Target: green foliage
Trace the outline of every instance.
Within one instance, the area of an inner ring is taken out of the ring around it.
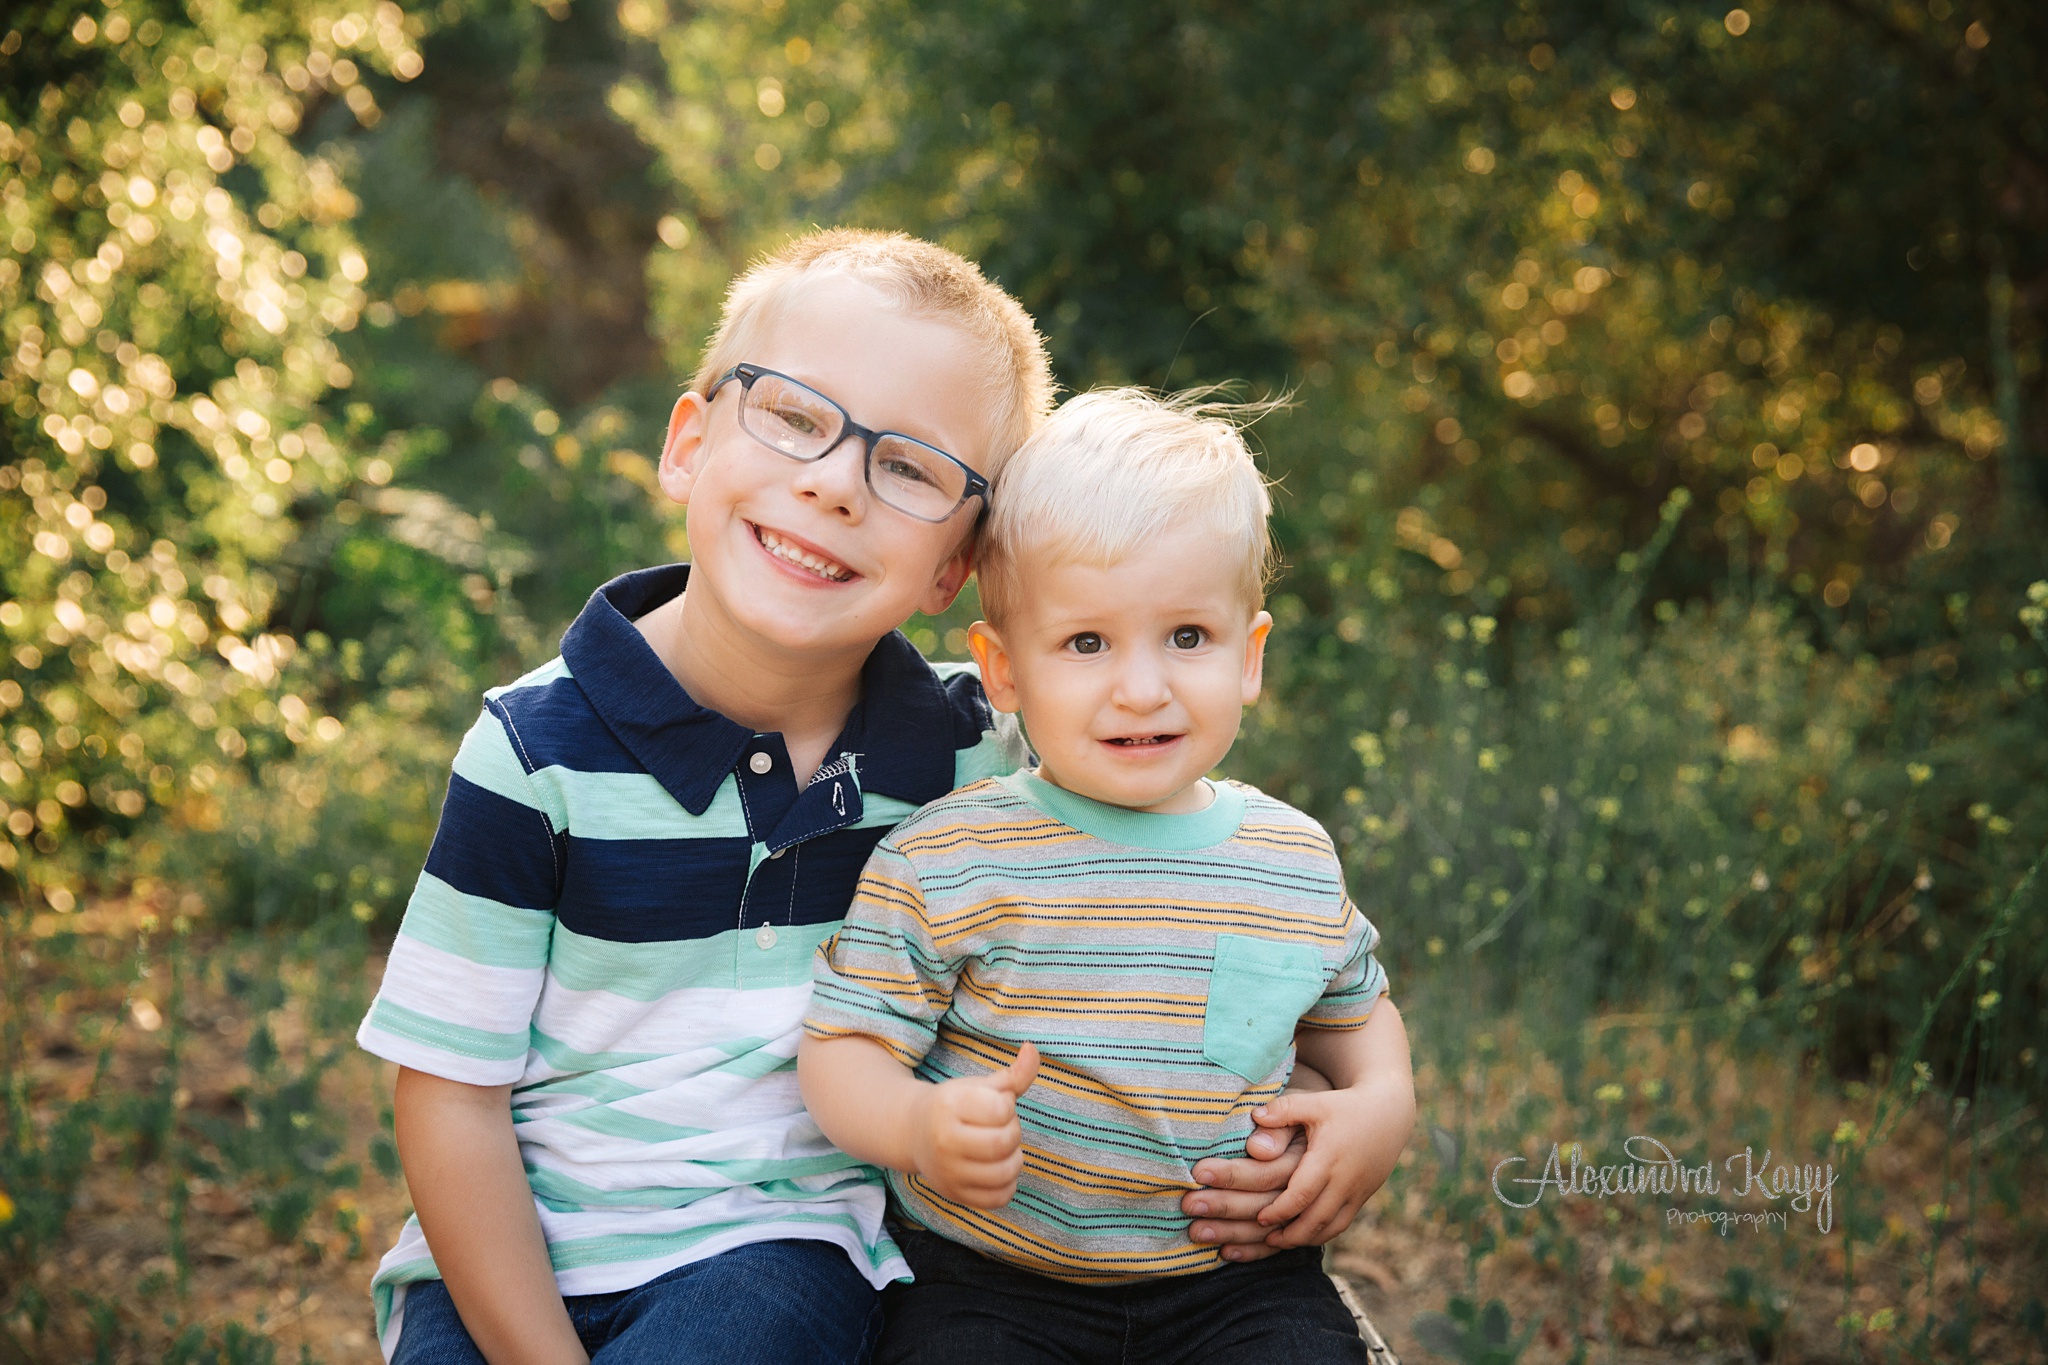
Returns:
[[[1453,1297],[1446,1313],[1425,1312],[1417,1315],[1411,1326],[1416,1336],[1430,1352],[1465,1365],[1514,1365],[1532,1338],[1538,1323],[1531,1323],[1517,1336],[1511,1336],[1511,1320],[1506,1307],[1500,1300],[1489,1300],[1482,1308],[1466,1298]]]
[[[686,554],[652,478],[666,414],[737,267],[810,222],[906,227],[966,250],[1033,309],[1067,384],[1235,382],[1297,398],[1256,432],[1277,479],[1284,555],[1267,687],[1231,768],[1323,818],[1386,942],[1424,1056],[1447,1075],[1490,1053],[1502,1017],[1572,1085],[1612,1073],[1621,1035],[1798,1052],[1899,1107],[1941,1095],[2039,1145],[2025,1108],[2048,1092],[2048,943],[2032,867],[2048,836],[2048,597],[2038,540],[2048,482],[2048,112],[2039,6],[1844,0],[1826,7],[1552,0],[1289,7],[805,0],[447,0],[432,9],[358,0],[59,0],[0,20],[0,870],[9,994],[0,1256],[19,1266],[53,1243],[96,1131],[136,1162],[209,1177],[245,1186],[286,1241],[353,1179],[318,1088],[359,1002],[353,987],[306,993],[313,1043],[253,1057],[242,1122],[180,1119],[171,1084],[31,1109],[19,1026],[39,1005],[12,980],[22,951],[84,974],[135,970],[194,926],[311,929],[337,980],[362,961],[362,926],[394,924],[477,692],[539,662],[592,587],[618,570]],[[1438,1196],[1477,1277],[1501,1237],[1522,1234],[1550,1272],[1583,1273],[1580,1234],[1542,1209],[1501,1221],[1459,1163],[1459,1144],[1626,1121],[1612,1082],[1481,1134],[1446,1111]],[[66,928],[90,898],[123,892],[179,910],[159,944],[104,954]],[[1751,1279],[1724,1296],[1758,1354],[1778,1348],[1785,1311]],[[235,1330],[177,1338],[177,1359],[258,1359],[268,1344]],[[910,634],[929,653],[960,655],[973,596]],[[1454,1357],[1520,1348],[1467,1301]],[[35,1325],[55,1309],[26,1287],[0,1308]],[[1926,1353],[1975,1330],[1960,1316],[1922,1331]],[[1676,1075],[1649,1105],[1676,1123]]]

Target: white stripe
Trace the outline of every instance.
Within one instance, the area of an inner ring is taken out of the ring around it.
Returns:
[[[660,1053],[664,1062],[724,1056],[715,1045],[718,1041],[750,1037],[781,1040],[792,1056],[811,991],[811,983],[746,990],[706,987],[677,990],[649,1003],[600,990],[572,991],[550,975],[531,1016],[536,1027],[550,1038],[581,1053]],[[653,1062],[615,1070],[614,1074],[639,1088],[650,1088],[635,1075]],[[682,1072],[686,1076],[704,1068],[700,1059]]]
[[[378,998],[453,1025],[504,1034],[525,1034],[534,1016],[534,1008],[545,981],[545,969],[484,966],[402,934],[395,938]]]

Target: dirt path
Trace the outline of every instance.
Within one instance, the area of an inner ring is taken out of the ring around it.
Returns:
[[[375,1263],[409,1212],[403,1183],[382,1171],[374,1152],[384,1132],[392,1068],[347,1046],[353,1015],[382,966],[372,958],[343,979],[288,961],[222,948],[190,956],[174,1031],[168,967],[161,959],[138,979],[115,950],[67,961],[60,981],[48,956],[27,955],[33,1010],[22,1042],[25,1091],[44,1122],[88,1093],[104,1031],[113,1028],[99,1127],[64,1230],[23,1267],[42,1317],[19,1308],[0,1325],[0,1361],[160,1361],[196,1329],[212,1355],[188,1350],[188,1360],[375,1362],[367,1288]],[[1476,1276],[1479,1299],[1499,1297],[1530,1340],[1524,1361],[1565,1362],[1583,1342],[1589,1359],[1616,1362],[1887,1359],[1930,1307],[1945,1321],[1971,1314],[1973,1359],[2029,1360],[2029,1287],[2048,1283],[2023,1227],[1987,1197],[1973,1225],[1926,1237],[1930,1206],[1959,1202],[1959,1175],[1941,1125],[1917,1120],[1873,1155],[1854,1287],[1844,1290],[1843,1234],[1788,1227],[1774,1234],[1674,1230],[1644,1201],[1564,1201],[1548,1223],[1506,1224],[1485,1190],[1485,1155],[1467,1154],[1459,1182],[1443,1183],[1440,1153],[1421,1135],[1366,1218],[1332,1248],[1331,1260],[1409,1365],[1435,1359],[1419,1346],[1412,1322],[1472,1289],[1467,1253],[1498,1226],[1503,1234]],[[177,1113],[168,1148],[148,1140],[151,1095]],[[1494,1075],[1480,1085],[1502,1110],[1526,1077]],[[293,1079],[326,1048],[338,1058],[314,1085]],[[1444,1100],[1440,1079],[1423,1076],[1425,1116]],[[183,1178],[182,1263],[175,1253],[179,1178]],[[110,910],[98,930],[112,944],[124,927]],[[259,1017],[275,1045],[251,1050]],[[173,1033],[180,1053],[175,1077],[166,1070]],[[1526,1153],[1551,1140],[1537,1133],[1517,1146]]]

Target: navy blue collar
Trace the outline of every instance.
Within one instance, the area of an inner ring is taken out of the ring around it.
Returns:
[[[564,635],[560,652],[574,679],[605,725],[661,785],[694,816],[703,814],[754,738],[754,732],[693,700],[654,652],[632,622],[685,590],[690,566],[679,564],[628,572],[599,587]],[[825,764],[851,752],[859,790],[922,805],[952,788],[958,739],[953,707],[937,674],[899,630],[879,640],[862,668],[860,696]]]

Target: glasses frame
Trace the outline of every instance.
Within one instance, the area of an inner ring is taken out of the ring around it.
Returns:
[[[744,419],[744,400],[738,417],[740,429],[761,445],[787,458],[804,463],[815,463],[840,448],[851,435],[862,442],[864,484],[879,503],[903,515],[935,525],[949,521],[970,499],[980,498],[982,514],[988,509],[990,486],[988,479],[951,453],[902,432],[870,429],[856,422],[842,405],[809,385],[786,374],[743,361],[731,367],[711,385],[705,395],[707,406],[727,383],[738,379],[744,397],[761,377],[771,377],[785,381],[817,396],[839,415],[842,425],[839,435],[819,454],[808,457],[791,454],[751,431]],[[931,451],[956,465],[965,476],[966,486],[958,501],[945,513],[934,518],[902,508],[882,495],[873,484],[873,455],[876,444],[884,437],[895,437]]]

